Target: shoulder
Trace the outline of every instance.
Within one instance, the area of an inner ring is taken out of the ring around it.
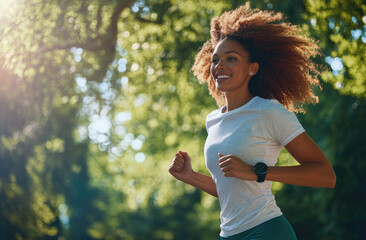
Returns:
[[[221,108],[217,108],[219,109],[216,109],[210,112],[206,117],[205,126],[206,124],[206,129],[208,130],[220,116],[220,114]]]
[[[262,110],[261,112],[262,116],[261,121],[263,129],[265,135],[279,143],[280,145],[285,146],[292,140],[301,133],[305,131],[294,112],[292,112],[285,108],[279,101],[275,100],[266,100],[262,105]]]
[[[291,114],[289,115],[295,114],[286,109],[284,105],[281,104],[278,100],[274,99],[265,99],[261,98],[262,102],[261,100],[262,103],[260,107],[260,111],[262,112],[263,116],[268,117],[272,117],[281,114]]]
[[[284,108],[284,106],[276,99],[265,99],[261,98],[262,102],[261,106],[262,108],[262,110],[271,110],[275,109]]]
[[[286,126],[286,124],[289,125],[293,123],[294,122],[298,123],[298,121],[297,117],[295,113],[290,111],[276,99],[263,99],[260,110],[261,120],[264,124],[277,126],[282,125]]]
[[[216,109],[212,111],[207,115],[206,120],[208,119],[213,118],[219,115],[219,114],[221,110],[221,108],[217,108],[219,109]]]

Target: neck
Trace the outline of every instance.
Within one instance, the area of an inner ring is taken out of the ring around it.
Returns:
[[[241,94],[241,96],[236,96],[238,95],[226,93],[225,95],[225,99],[226,107],[225,112],[227,112],[233,110],[242,106],[249,102],[253,97],[250,93],[249,91],[244,94]]]

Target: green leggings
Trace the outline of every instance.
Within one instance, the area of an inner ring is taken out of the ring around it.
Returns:
[[[220,236],[219,240],[296,240],[297,238],[294,231],[292,227],[287,220],[282,214],[281,216],[271,219],[261,224],[243,232],[232,236],[226,237],[222,237]]]

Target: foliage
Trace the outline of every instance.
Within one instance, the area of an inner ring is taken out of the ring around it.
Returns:
[[[366,83],[365,79],[366,71],[366,66],[360,63],[365,62],[366,58],[366,6],[365,2],[360,0],[344,1],[331,0],[323,1],[318,1],[311,0],[306,1],[307,17],[311,22],[311,32],[319,38],[321,47],[324,49],[327,57],[327,62],[330,63],[333,73],[329,72],[322,78],[327,82],[331,83],[335,88],[339,89],[340,93],[355,96],[359,98],[365,98],[366,94]]]
[[[365,117],[365,102],[350,96],[342,96],[328,84],[324,84],[324,89],[320,96],[320,103],[315,106],[307,106],[307,114],[299,117],[308,132],[321,147],[332,164],[337,175],[337,183],[335,189],[319,189],[285,185],[276,197],[285,214],[293,225],[297,234],[304,239],[363,239],[364,231],[366,224],[365,216],[360,212],[365,212],[365,206],[361,203],[365,197],[366,192],[361,186],[366,183],[362,176],[366,166],[362,156],[366,145],[366,131],[362,123]]]
[[[152,0],[100,1],[92,0],[72,1],[18,0],[16,4],[1,2],[0,19],[0,200],[0,239],[215,239],[219,232],[219,202],[210,196],[173,179],[167,171],[173,156],[178,149],[190,152],[194,169],[207,174],[203,159],[203,145],[207,134],[204,126],[205,116],[216,107],[205,85],[199,85],[190,70],[196,52],[209,36],[209,19],[245,2],[241,1],[204,1]],[[339,180],[335,190],[314,189],[278,184],[274,188],[280,206],[295,228],[300,239],[359,239],[365,228],[364,208],[361,201],[364,197],[362,170],[366,167],[362,161],[365,148],[365,128],[362,123],[365,113],[363,66],[363,37],[355,38],[359,28],[364,33],[365,7],[360,3],[358,8],[348,1],[332,2],[326,7],[319,1],[292,1],[267,0],[252,2],[252,6],[284,12],[288,19],[319,39],[326,58],[316,60],[321,64],[342,56],[344,67],[341,71],[326,73],[322,78],[334,86],[344,86],[336,89],[325,82],[319,105],[308,107],[307,114],[299,117],[310,135],[318,142],[334,165]],[[294,163],[287,152],[280,155],[280,164]]]

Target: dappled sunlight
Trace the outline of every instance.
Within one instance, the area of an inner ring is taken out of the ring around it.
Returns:
[[[198,239],[207,240],[216,238],[219,231],[219,200],[177,180],[167,170],[178,150],[187,151],[191,157],[193,169],[208,175],[203,152],[206,137],[205,118],[216,106],[205,85],[200,85],[191,70],[195,55],[210,34],[210,19],[226,10],[235,8],[237,3],[226,1],[182,1],[174,0],[152,1],[70,1],[0,0],[0,220],[0,238],[9,239]],[[281,11],[309,34],[318,39],[324,54],[318,62],[329,67],[321,77],[324,86],[319,105],[306,107],[307,114],[299,117],[307,131],[311,132],[334,166],[340,177],[339,188],[333,192],[304,189],[273,182],[272,189],[277,197],[298,228],[317,224],[321,230],[313,236],[304,235],[303,239],[326,238],[344,234],[341,230],[351,219],[359,220],[356,213],[365,211],[358,194],[363,194],[359,186],[363,184],[365,127],[366,65],[366,12],[353,9],[347,1],[341,1],[343,8],[335,0],[326,5],[320,1],[297,1],[292,4],[285,2],[268,0],[252,2],[253,7]],[[278,157],[278,165],[296,165],[297,161],[284,149]],[[308,209],[317,202],[318,216]],[[344,227],[345,232],[359,233],[357,229]],[[342,202],[346,199],[353,199],[350,204]],[[301,200],[306,195],[306,204]]]

